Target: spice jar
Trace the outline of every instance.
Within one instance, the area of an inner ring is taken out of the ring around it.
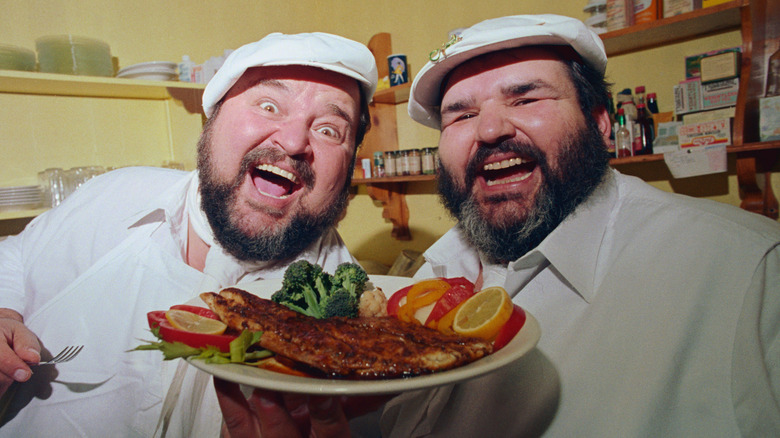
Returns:
[[[385,175],[389,177],[396,176],[396,164],[395,151],[385,151],[384,155]]]
[[[434,153],[433,148],[424,148],[422,151],[421,163],[422,169],[422,174],[428,175],[435,174],[435,157]]]
[[[420,175],[422,172],[421,153],[419,149],[411,149],[408,151],[409,171],[409,175]]]
[[[373,177],[377,178],[386,176],[385,175],[384,153],[380,151],[376,151],[378,152],[374,152],[373,158],[374,162],[373,171]]]

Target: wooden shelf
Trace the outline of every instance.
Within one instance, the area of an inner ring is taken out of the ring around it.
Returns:
[[[432,181],[436,180],[436,175],[428,174],[426,175],[401,176],[374,178],[353,178],[352,185],[383,184],[405,182],[415,182]]]
[[[4,220],[23,219],[31,219],[49,210],[49,208],[36,208],[38,209],[16,210],[0,211],[0,221]]]
[[[714,6],[696,10],[686,13],[605,33],[600,35],[605,47],[608,56],[612,56],[656,47],[720,32],[740,29],[742,23],[741,18],[741,7],[748,4],[748,0],[736,0]]]
[[[374,94],[373,99],[374,103],[399,104],[408,101],[411,87],[411,81],[404,84],[379,91]]]
[[[780,141],[773,141],[771,142],[765,142],[751,143],[738,146],[727,146],[727,153],[732,154],[738,154],[763,151],[780,150]],[[652,154],[650,155],[644,155],[622,158],[614,158],[610,160],[610,164],[614,165],[618,165],[658,161],[663,161],[663,154]]]
[[[201,84],[172,81],[157,81],[102,77],[82,76],[48,73],[0,70],[0,92],[5,93],[89,97],[131,98],[144,99],[169,99],[188,92],[201,93],[205,88],[205,84]]]

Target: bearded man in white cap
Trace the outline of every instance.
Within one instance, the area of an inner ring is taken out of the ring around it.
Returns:
[[[187,302],[200,292],[259,279],[281,278],[289,263],[304,258],[332,273],[341,262],[354,261],[333,227],[346,206],[356,150],[369,126],[368,105],[377,83],[376,59],[364,45],[338,36],[321,33],[286,35],[277,33],[233,51],[205,89],[202,106],[208,118],[198,145],[198,170],[188,173],[166,169],[125,168],[94,179],[57,207],[35,219],[21,234],[0,243],[0,372],[0,393],[7,392],[0,427],[0,436],[153,436],[156,428],[167,431],[168,436],[218,436],[221,419],[210,377],[178,361],[162,362],[162,354],[127,353],[149,336],[145,313]],[[74,343],[86,345],[78,357],[65,365],[31,368],[41,357]]]
[[[408,107],[412,119],[441,131],[439,188],[445,205],[459,222],[424,254],[427,262],[414,277],[466,277],[479,287],[502,286],[541,325],[538,347],[498,371],[454,385],[402,394],[388,402],[373,422],[353,423],[353,430],[386,437],[511,437],[544,435],[555,437],[664,436],[780,436],[780,226],[773,220],[718,203],[666,193],[609,168],[606,144],[611,127],[607,111],[606,57],[601,40],[578,20],[552,15],[503,17],[478,23],[439,48],[414,79]],[[260,418],[270,422],[275,406],[277,425],[292,419],[266,398],[257,404]]]
[[[780,225],[770,219],[723,204],[661,192],[639,180],[610,169],[606,145],[610,131],[604,74],[607,60],[601,40],[578,20],[553,15],[503,17],[476,24],[436,52],[415,78],[408,107],[412,119],[440,131],[440,199],[459,223],[424,253],[426,261],[416,278],[466,276],[480,287],[503,286],[517,303],[537,319],[542,330],[539,345],[527,357],[487,376],[434,391],[401,395],[386,406],[382,421],[383,436],[547,436],[566,437],[647,436],[780,436]]]

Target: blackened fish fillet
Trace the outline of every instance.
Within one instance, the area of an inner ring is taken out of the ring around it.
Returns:
[[[272,301],[263,299],[237,288],[228,288],[219,293],[205,293],[200,296],[216,314],[230,327],[237,330],[264,331],[259,343],[262,347],[319,371],[327,376],[365,379],[388,378],[418,375],[451,369],[471,362],[493,352],[491,343],[478,339],[444,334],[432,329],[401,321],[392,317],[346,318],[317,319],[298,313]]]

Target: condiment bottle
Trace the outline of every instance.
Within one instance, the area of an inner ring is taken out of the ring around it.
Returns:
[[[768,61],[767,82],[765,97],[770,97],[780,95],[780,48],[770,56]]]
[[[649,111],[653,114],[655,114],[659,113],[658,107],[657,104],[657,100],[656,93],[648,93],[647,96],[647,107]]]
[[[636,131],[634,137],[634,155],[645,155],[652,154],[652,147],[654,136],[654,127],[652,118],[646,108],[645,104],[641,103],[637,105],[638,114],[639,114],[636,126]]]
[[[619,108],[617,116],[619,127],[615,135],[616,151],[616,157],[618,158],[629,157],[633,155],[632,148],[632,140],[631,135],[626,126],[626,117],[623,108]]]

